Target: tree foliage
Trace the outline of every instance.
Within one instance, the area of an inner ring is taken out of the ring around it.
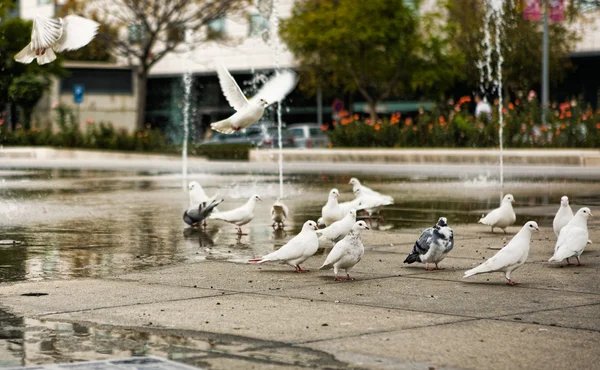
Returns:
[[[282,37],[300,64],[303,88],[310,91],[318,87],[327,87],[335,91],[359,92],[369,103],[372,118],[376,119],[376,103],[392,96],[410,96],[417,90],[428,95],[439,97],[439,92],[449,86],[461,72],[462,58],[447,40],[447,30],[437,14],[420,14],[401,0],[340,1],[336,0],[307,0],[296,2],[290,18],[282,22],[281,29]],[[414,0],[414,4],[417,8],[420,2]]]
[[[35,106],[50,86],[50,79],[30,74],[24,74],[13,79],[8,90],[10,100],[22,108],[23,112],[23,126],[26,130],[30,128],[31,118],[32,113]]]
[[[505,89],[504,94],[515,92],[520,90],[525,91],[539,86],[541,82],[542,38],[542,26],[541,22],[525,20],[521,11],[511,0],[504,3],[504,14],[501,31],[501,48],[503,59],[502,70]],[[480,83],[479,79],[480,73],[477,63],[483,59],[484,48],[482,44],[485,13],[485,0],[452,0],[446,2],[449,23],[453,26],[453,35],[450,39],[454,45],[465,57],[466,82],[472,89],[477,89]],[[575,46],[578,39],[577,32],[568,25],[578,19],[577,9],[570,8],[565,21],[557,23],[551,23],[549,27],[549,76],[552,84],[558,84],[564,77],[566,72],[571,65],[567,57]],[[490,32],[495,33],[495,27],[491,25]],[[493,57],[495,63],[496,56]]]

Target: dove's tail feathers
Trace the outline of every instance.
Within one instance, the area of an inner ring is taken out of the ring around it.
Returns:
[[[417,253],[411,252],[406,258],[404,261],[404,263],[410,264],[421,261],[420,260],[420,255]]]
[[[333,267],[333,263],[326,263],[322,265],[319,269],[320,270],[327,270],[332,268]]]
[[[489,267],[484,264],[483,264],[467,271],[465,271],[463,278],[471,277],[472,276],[483,273],[490,272],[491,270]]]
[[[55,53],[53,49],[49,48],[44,50],[46,51],[41,55],[37,56],[37,62],[40,66],[41,65],[47,64],[53,62],[57,58]]]
[[[32,62],[36,57],[35,53],[34,52],[31,48],[31,44],[28,44],[27,46],[14,56],[15,61],[25,64],[28,64]]]
[[[264,262],[263,258],[261,257],[262,258],[257,258],[251,259],[247,262],[251,263],[259,263]]]
[[[231,134],[235,131],[232,126],[231,121],[229,118],[228,119],[222,120],[211,124],[211,128],[216,131],[227,134]]]
[[[99,24],[92,20],[75,15],[70,15],[63,18],[64,24],[64,31],[56,46],[56,51],[59,52],[66,50],[74,50],[79,49],[90,43],[96,35],[98,31]]]

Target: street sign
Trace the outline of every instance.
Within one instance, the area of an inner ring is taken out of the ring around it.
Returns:
[[[73,91],[74,103],[79,104],[83,102],[84,97],[84,93],[85,89],[84,90],[84,85],[79,84],[73,86]]]
[[[339,99],[335,99],[332,104],[332,108],[333,112],[338,113],[339,113],[344,109],[344,105],[343,101]]]

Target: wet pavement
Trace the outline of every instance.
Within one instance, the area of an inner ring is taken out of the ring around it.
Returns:
[[[311,291],[323,289],[328,304],[350,300],[352,305],[377,308],[377,316],[392,308],[390,335],[377,341],[394,341],[395,328],[473,321],[515,313],[531,312],[529,321],[544,325],[538,310],[516,302],[496,312],[494,303],[505,301],[505,290],[471,284],[465,291],[494,291],[488,308],[483,301],[474,306],[448,301],[449,307],[433,309],[435,318],[411,317],[411,312],[429,311],[419,304],[424,298],[400,307],[380,295],[397,294],[398,299],[416,293],[392,287],[377,288],[378,284],[397,279],[396,271],[413,276],[412,283],[423,273],[422,267],[397,270],[401,264],[391,265],[385,260],[392,256],[402,258],[421,229],[433,225],[439,216],[446,216],[464,245],[457,248],[455,259],[450,259],[449,288],[433,275],[424,276],[433,284],[431,300],[461,285],[458,272],[492,251],[460,249],[477,243],[500,244],[504,235],[491,235],[484,226],[474,229],[466,224],[474,224],[485,211],[497,207],[501,194],[495,181],[481,175],[457,179],[430,179],[425,177],[359,176],[364,184],[395,197],[395,205],[383,211],[385,231],[372,231],[364,242],[375,257],[358,270],[365,280],[352,288],[352,297],[330,284],[329,273],[319,273],[318,277],[289,275],[286,268],[275,265],[259,267],[245,265],[246,260],[273,250],[297,233],[304,220],[318,218],[330,188],[338,187],[342,201],[351,199],[350,175],[294,175],[285,177],[286,202],[293,216],[284,232],[270,228],[269,208],[278,196],[278,176],[242,174],[197,174],[187,180],[198,180],[209,195],[218,191],[226,200],[220,209],[237,207],[255,192],[265,200],[257,206],[255,219],[243,229],[250,235],[237,237],[232,226],[215,220],[205,232],[187,228],[180,217],[189,201],[181,177],[167,173],[72,170],[1,171],[0,177],[0,284],[15,291],[0,293],[12,308],[21,307],[20,299],[42,300],[43,305],[28,312],[0,311],[0,366],[95,360],[136,355],[156,355],[205,368],[370,367],[428,368],[430,363],[452,367],[467,367],[464,362],[405,355],[401,363],[388,354],[360,354],[332,338],[360,338],[367,333],[386,332],[387,321],[373,323],[374,329],[352,329],[329,314],[330,306],[321,306],[306,326],[317,327],[317,335],[252,331],[234,317],[232,326],[202,305],[197,324],[177,325],[178,303],[202,299],[210,304],[231,304],[232,309],[258,312],[265,303],[281,308],[255,315],[258,323],[289,307],[280,298],[292,296],[301,303],[318,299]],[[516,197],[517,225],[531,219],[546,227],[550,226],[561,195],[569,195],[574,210],[583,205],[600,209],[600,188],[597,183],[564,178],[539,183],[516,179],[508,182],[505,189]],[[600,259],[597,255],[599,240],[584,255],[592,266],[572,272],[586,275],[584,280],[569,281],[565,287],[556,281],[528,288],[532,297],[538,290],[554,289],[560,302],[543,297],[534,298],[549,308],[566,310],[568,301],[589,316],[599,312],[600,290],[587,276],[598,273]],[[132,312],[110,316],[93,316],[102,307],[131,307]],[[586,330],[591,343],[597,343],[600,327],[578,324],[571,330]],[[72,292],[70,297],[49,288],[54,284]],[[330,326],[340,326],[339,334],[322,336],[319,331],[335,330]],[[547,270],[542,258],[540,253],[531,264]],[[489,275],[478,281],[501,281],[501,277]],[[148,291],[142,297],[135,287],[140,284]],[[167,311],[173,322],[160,317],[161,310]],[[535,283],[535,274],[522,273],[530,282]],[[151,308],[164,297],[162,308]],[[343,310],[339,312],[341,319],[352,314]],[[550,245],[549,234],[539,240]],[[323,256],[316,256],[311,262],[314,266]],[[46,301],[58,293],[58,301]],[[93,296],[83,298],[86,288]],[[33,280],[34,285],[16,285]],[[293,331],[305,330],[292,324]],[[459,334],[470,330],[458,327]]]

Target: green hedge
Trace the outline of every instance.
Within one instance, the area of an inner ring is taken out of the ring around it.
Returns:
[[[254,146],[250,144],[206,144],[204,145],[195,145],[190,148],[190,155],[204,156],[210,159],[221,160],[249,160],[249,152]]]

